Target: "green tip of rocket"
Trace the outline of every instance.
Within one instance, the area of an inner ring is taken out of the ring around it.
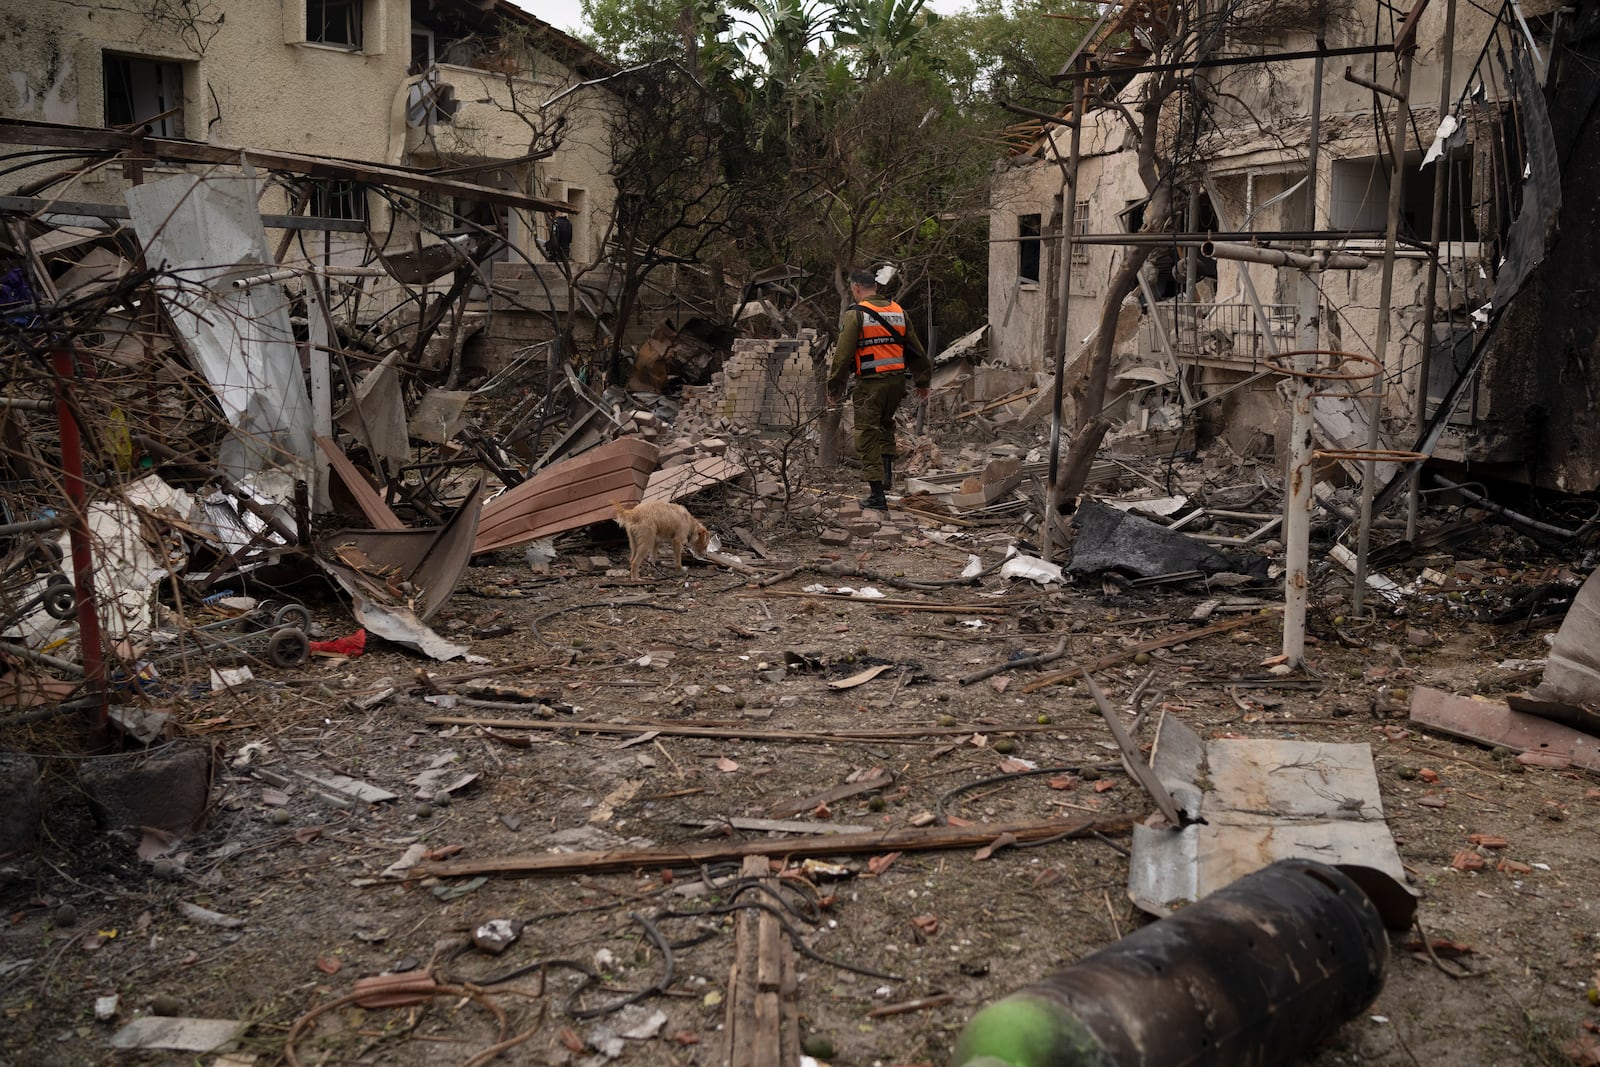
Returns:
[[[954,1067],[1085,1067],[1105,1063],[1100,1045],[1075,1017],[1059,1003],[1022,993],[1010,996],[986,1007],[971,1019],[959,1039],[953,1061]]]

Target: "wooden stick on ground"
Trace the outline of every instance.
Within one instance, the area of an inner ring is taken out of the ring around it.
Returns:
[[[1063,635],[1051,652],[1006,661],[961,677],[957,683],[964,686],[1010,670],[1024,667],[1041,666],[1059,659],[1065,655],[1069,639],[1068,635]]]
[[[1075,678],[1089,671],[1101,671],[1125,662],[1142,652],[1147,652],[1254,625],[1269,619],[1278,619],[1276,607],[1272,613],[1247,616],[1199,629],[1169,635],[1126,648],[1084,667],[1080,666],[1036,679],[1022,688],[1022,693],[1031,693],[1054,684]]]
[[[1050,838],[1070,838],[1130,831],[1134,819],[1132,815],[1108,815],[1095,818],[1045,820],[1013,823],[980,824],[968,827],[939,826],[923,829],[903,828],[856,835],[841,835],[785,842],[784,857],[791,858],[885,852],[961,849],[984,846],[1004,834],[1011,834],[1019,843]],[[411,869],[416,875],[447,877],[487,874],[556,875],[680,867],[737,860],[771,851],[773,842],[766,838],[740,842],[724,842],[645,849],[626,849],[565,853],[540,853],[491,859],[425,863]]]
[[[1085,724],[1003,725],[986,724],[973,727],[932,727],[901,730],[869,730],[820,733],[735,727],[700,726],[652,722],[630,723],[518,719],[500,719],[466,716],[429,716],[422,719],[426,725],[467,726],[506,730],[521,729],[542,731],[637,735],[653,731],[661,735],[742,740],[846,744],[850,743],[913,744],[929,743],[932,738],[964,737],[979,732],[1010,734],[1049,732],[1075,728],[1085,728]]]

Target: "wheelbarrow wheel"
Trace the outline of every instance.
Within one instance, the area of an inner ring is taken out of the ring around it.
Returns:
[[[292,626],[277,630],[269,639],[267,646],[268,659],[275,666],[283,668],[297,666],[305,662],[309,654],[309,641],[304,631]]]
[[[63,621],[72,619],[76,613],[76,598],[75,589],[71,582],[63,576],[56,575],[45,588],[43,603],[45,610],[52,618]]]
[[[292,627],[305,632],[309,631],[311,620],[308,608],[298,603],[289,603],[278,607],[272,617],[272,625],[276,627]]]

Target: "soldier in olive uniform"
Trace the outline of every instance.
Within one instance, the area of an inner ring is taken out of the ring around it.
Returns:
[[[931,363],[904,309],[892,300],[879,295],[877,278],[870,270],[854,270],[849,277],[852,304],[845,310],[827,385],[830,403],[840,403],[852,372],[857,378],[853,401],[856,447],[870,495],[860,500],[862,508],[887,509],[884,490],[892,486],[895,446],[894,415],[906,392],[906,374],[911,376],[920,402],[928,398],[932,375]]]

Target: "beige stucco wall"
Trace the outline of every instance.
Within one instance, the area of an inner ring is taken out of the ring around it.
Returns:
[[[206,16],[222,15],[222,23],[188,26],[152,17],[138,0],[103,0],[88,3],[57,0],[8,0],[0,17],[0,116],[95,126],[106,122],[102,69],[106,51],[184,63],[184,136],[212,143],[420,166],[512,159],[529,153],[529,125],[500,106],[519,105],[541,120],[565,116],[558,153],[526,170],[534,194],[563,200],[568,188],[582,191],[584,212],[575,229],[584,240],[577,251],[597,254],[614,200],[607,175],[605,115],[616,99],[604,89],[579,90],[541,114],[536,106],[581,79],[550,56],[535,55],[533,77],[512,80],[464,67],[440,66],[441,75],[463,103],[454,123],[424,130],[407,127],[405,115],[410,55],[410,0],[365,0],[362,51],[304,42],[304,0],[210,0],[198,6]],[[70,183],[54,185],[50,193],[68,200],[119,202],[123,179],[119,168],[100,168]],[[538,259],[531,235],[545,232],[545,220],[523,216],[512,227],[512,239]],[[0,191],[9,192],[64,165],[58,162],[0,177]],[[374,197],[373,224],[386,228],[393,221]],[[283,197],[274,194],[263,200],[264,211],[285,211]],[[346,248],[354,242],[344,236],[335,243]]]
[[[1301,229],[1307,226],[1303,204],[1262,205],[1304,174],[1306,121],[1311,105],[1311,61],[1279,64],[1271,74],[1249,66],[1230,73],[1227,88],[1248,100],[1252,117],[1241,117],[1210,146],[1212,175],[1234,226],[1254,209],[1253,230]],[[1068,155],[1070,131],[1059,127],[1038,160],[1013,160],[998,171],[992,186],[989,304],[992,356],[1009,364],[1047,370],[1050,356],[1045,351],[1046,307],[1057,295],[1017,283],[1016,216],[1036,211],[1048,219],[1052,198],[1062,193],[1062,171],[1050,160]],[[1373,157],[1372,91],[1342,79],[1345,66],[1386,85],[1393,80],[1393,56],[1379,55],[1376,76],[1370,55],[1328,59],[1322,98],[1324,142],[1316,189],[1316,227],[1327,228],[1334,199],[1333,165],[1335,160]],[[1120,150],[1124,125],[1107,111],[1091,111],[1083,125],[1077,199],[1090,201],[1089,233],[1121,232],[1118,213],[1145,193],[1136,176],[1132,154]],[[1409,419],[1416,385],[1414,372],[1423,310],[1424,262],[1405,254],[1396,265],[1388,370],[1400,376],[1403,387],[1388,390],[1385,412],[1397,425]],[[1366,272],[1324,275],[1321,283],[1327,303],[1339,309],[1341,337],[1324,336],[1324,343],[1369,354],[1377,335],[1381,241],[1359,246],[1375,259]],[[1118,246],[1095,246],[1074,265],[1066,331],[1067,358],[1095,326],[1101,311],[1099,299],[1123,254]],[[1437,123],[1444,38],[1444,4],[1434,4],[1421,21],[1411,95],[1417,129],[1430,140]],[[1245,301],[1241,274],[1247,270],[1263,303],[1295,304],[1299,272],[1226,261],[1218,262],[1218,300]],[[1452,96],[1463,87],[1490,25],[1489,17],[1467,5],[1458,5]],[[1356,44],[1371,31],[1373,0],[1355,0],[1348,30],[1329,39],[1330,46]],[[1267,426],[1271,396],[1237,400],[1257,425]],[[1287,34],[1279,50],[1310,48],[1313,42]],[[1406,181],[1433,183],[1432,172],[1410,167]],[[1207,372],[1203,378],[1220,386],[1230,381],[1230,372]],[[1138,356],[1139,340],[1119,350],[1131,361]],[[1420,158],[1423,145],[1408,147]]]

